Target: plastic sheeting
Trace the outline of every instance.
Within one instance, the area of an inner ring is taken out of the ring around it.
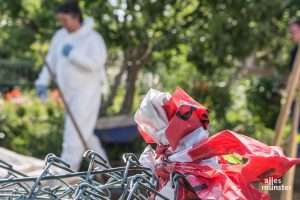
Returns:
[[[169,183],[170,173],[174,171],[178,172],[184,175],[196,193],[190,192],[182,187],[178,193],[177,199],[186,199],[195,197],[195,193],[199,199],[239,199],[243,200],[269,199],[268,195],[255,188],[251,183],[255,181],[262,181],[270,177],[279,178],[295,164],[299,163],[300,159],[286,157],[283,153],[281,147],[269,146],[249,137],[226,130],[209,137],[207,130],[209,121],[208,118],[208,109],[203,106],[194,100],[179,87],[173,94],[164,93],[151,89],[143,100],[141,106],[136,112],[135,119],[141,134],[147,143],[156,143],[158,147],[154,151],[149,145],[140,157],[141,164],[152,169],[159,178],[161,192],[170,195],[173,191]],[[237,154],[246,159],[245,163],[233,165],[227,162],[221,155]]]

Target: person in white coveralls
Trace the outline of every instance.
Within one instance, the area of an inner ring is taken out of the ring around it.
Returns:
[[[107,159],[106,154],[98,138],[94,135],[94,131],[100,106],[101,93],[105,72],[105,65],[107,57],[106,46],[104,41],[101,35],[93,29],[94,20],[90,18],[83,20],[81,12],[77,4],[73,2],[68,2],[58,8],[57,13],[62,28],[57,31],[51,41],[50,47],[46,59],[55,74],[57,83],[62,91],[79,126],[86,142],[89,148]],[[72,169],[77,170],[80,168],[81,161],[84,151],[84,147],[68,114],[65,114],[65,119],[63,139],[63,148],[61,158],[65,161],[70,164]],[[41,71],[38,78],[35,82],[36,92],[41,97],[46,97],[46,88],[51,79],[45,65]]]

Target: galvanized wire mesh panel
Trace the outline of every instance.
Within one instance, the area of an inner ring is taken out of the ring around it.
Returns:
[[[0,199],[14,199],[18,200],[29,199],[75,199],[79,200],[84,199],[118,199],[122,200],[127,199],[149,199],[150,197],[156,199],[169,199],[158,192],[158,179],[152,171],[148,168],[141,166],[137,158],[134,154],[128,153],[123,155],[124,166],[120,167],[110,167],[102,157],[92,151],[86,151],[83,157],[89,162],[88,171],[78,172],[72,170],[69,165],[53,154],[48,154],[45,159],[45,164],[41,172],[38,176],[30,176],[14,169],[12,165],[0,160],[0,169],[7,172],[0,180]],[[174,172],[171,175],[172,184],[175,189],[175,194],[180,184],[185,186],[185,177]],[[62,173],[53,173],[52,168],[59,168]],[[116,190],[119,193],[116,195]],[[188,190],[188,183],[186,187]]]
[[[17,85],[20,86],[25,86],[32,85],[34,79],[36,75],[33,67],[33,63],[29,61],[25,60],[15,59],[11,60],[6,60],[0,59],[0,91],[1,89],[2,93],[5,88],[10,88]]]

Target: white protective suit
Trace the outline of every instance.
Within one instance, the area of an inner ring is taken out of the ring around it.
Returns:
[[[94,135],[94,131],[100,106],[101,94],[101,90],[104,78],[105,72],[104,66],[106,61],[107,55],[105,43],[102,37],[99,33],[92,29],[94,22],[91,18],[85,21],[80,29],[74,32],[70,33],[64,28],[59,29],[52,39],[49,51],[47,55],[46,59],[56,76],[56,80],[65,97],[68,104],[77,122],[90,149],[100,154],[106,159],[106,154],[98,138]],[[72,169],[77,170],[79,169],[83,153],[84,153],[84,147],[69,116],[66,113],[64,127],[62,159],[71,165]],[[45,65],[34,85],[47,85],[50,80],[50,76]],[[70,44],[73,48],[67,57],[62,54],[62,50],[65,44]]]

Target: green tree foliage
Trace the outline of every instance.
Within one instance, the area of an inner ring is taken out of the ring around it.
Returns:
[[[258,119],[257,121],[263,122],[266,127],[271,128],[275,127],[276,120],[279,113],[281,96],[280,93],[280,89],[282,89],[284,85],[282,80],[272,77],[272,78],[269,77],[265,78],[252,78],[250,86],[247,92],[247,104],[249,111],[255,115]]]
[[[241,67],[246,56],[254,53],[259,61],[259,65],[263,68],[271,68],[278,72],[286,71],[287,50],[289,46],[286,37],[287,24],[291,18],[300,14],[297,10],[299,2],[294,0],[288,1],[249,0],[241,1],[226,0],[222,1],[208,0],[201,1],[193,0],[100,0],[78,0],[79,3],[85,14],[95,18],[97,30],[103,34],[111,56],[116,52],[121,56],[122,62],[120,70],[110,88],[110,92],[104,104],[105,109],[112,105],[122,82],[122,77],[126,76],[121,113],[128,113],[132,110],[138,77],[141,72],[148,71],[159,74],[164,67],[169,74],[161,74],[161,80],[186,66],[197,69],[200,81],[209,81],[215,86],[220,82],[227,82],[235,75],[237,70],[233,70],[229,73],[224,73],[225,69]],[[47,51],[47,45],[58,25],[55,15],[55,9],[64,0],[0,0],[0,24],[1,28],[0,37],[0,59],[21,58],[36,61],[36,66],[41,66],[41,61],[37,55],[37,50],[41,48]],[[187,84],[193,88],[192,83]],[[210,78],[214,76],[219,78]]]
[[[241,124],[245,127],[243,131],[247,134],[270,142],[280,104],[279,99],[277,79],[267,78],[254,78],[249,81],[247,77],[243,79],[239,72],[243,67],[247,56],[252,55],[256,60],[256,64],[259,69],[272,69],[272,74],[280,76],[288,72],[287,62],[289,50],[291,46],[287,37],[287,28],[290,20],[300,16],[298,9],[300,5],[298,0],[245,0],[241,1],[227,0],[111,0],[77,0],[85,16],[91,16],[95,18],[96,28],[103,36],[107,44],[110,61],[118,60],[119,71],[110,83],[109,93],[106,97],[103,106],[105,114],[127,113],[132,112],[137,106],[142,95],[149,89],[149,85],[145,84],[145,74],[150,73],[154,76],[153,87],[170,92],[178,85],[182,87],[198,101],[208,107],[211,111],[211,132],[214,133],[225,128],[232,128]],[[36,75],[42,64],[37,52],[40,48],[47,52],[49,42],[54,33],[59,27],[55,14],[55,8],[66,1],[62,0],[0,0],[0,76],[13,79],[19,78],[6,71],[1,71],[4,67],[10,70],[17,68],[32,68],[30,73]],[[43,117],[39,114],[33,115],[35,109],[33,105],[24,105],[17,108],[6,105],[5,116],[0,111],[0,127],[3,132],[10,133],[1,145],[9,144],[10,148],[31,155],[39,156],[48,151],[49,144],[56,143],[60,149],[60,126],[53,126],[49,123],[33,124],[32,121]],[[39,151],[31,152],[30,146],[39,144]],[[62,115],[58,117],[48,114],[49,119],[61,120]],[[26,74],[22,72],[17,72],[22,78],[22,83]],[[34,78],[31,76],[28,80],[32,82]],[[52,110],[61,110],[56,107]],[[43,106],[37,105],[42,110]]]

